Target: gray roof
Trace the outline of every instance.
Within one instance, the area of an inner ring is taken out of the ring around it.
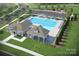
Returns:
[[[14,29],[12,30],[16,31],[16,23],[13,23],[9,24],[8,28],[10,29]]]
[[[49,31],[45,29],[41,26],[32,25],[31,27],[27,32],[27,34],[29,34],[41,36],[46,36],[47,35]]]
[[[24,21],[20,23],[20,22],[10,24],[9,27],[14,29],[16,31],[20,30],[25,31],[26,31],[28,27],[32,25],[31,21],[27,20],[24,20]]]
[[[22,29],[24,31],[30,26],[32,25],[31,21],[29,20],[25,20],[25,21],[21,23]]]
[[[32,14],[35,15],[33,14],[38,14],[39,15],[40,14],[53,17],[53,16],[56,17],[60,17],[64,18],[66,16],[65,12],[56,11],[48,10],[32,10]]]

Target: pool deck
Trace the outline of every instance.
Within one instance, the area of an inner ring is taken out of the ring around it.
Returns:
[[[64,22],[65,21],[59,20],[58,21],[58,25],[52,29],[49,33],[49,35],[53,37],[57,37],[59,33]]]

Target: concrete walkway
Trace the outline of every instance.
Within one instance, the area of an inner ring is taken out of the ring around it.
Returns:
[[[15,35],[10,35],[10,36],[4,39],[3,41],[6,42],[10,40],[11,39],[13,39],[17,41],[22,42],[27,38],[25,37],[24,37],[20,39],[19,39],[15,37],[13,36]]]
[[[11,38],[17,41],[22,42],[26,39],[26,37],[24,37],[20,39],[16,38],[17,37],[13,37]]]
[[[44,56],[40,54],[35,52],[22,47],[15,45],[2,41],[0,41],[0,43],[8,46],[14,48],[25,52],[31,54],[35,56]]]
[[[15,36],[13,35],[11,35],[2,41],[6,42],[12,38],[13,37]]]

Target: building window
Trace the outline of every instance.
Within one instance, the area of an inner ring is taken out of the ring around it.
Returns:
[[[47,38],[45,38],[45,43],[47,43]]]
[[[38,40],[38,36],[34,36],[34,40]]]
[[[41,37],[39,37],[39,41],[43,42],[43,38]]]

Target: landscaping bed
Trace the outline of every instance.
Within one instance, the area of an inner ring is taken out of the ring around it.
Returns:
[[[14,37],[21,39],[23,37],[21,35],[17,35]]]

